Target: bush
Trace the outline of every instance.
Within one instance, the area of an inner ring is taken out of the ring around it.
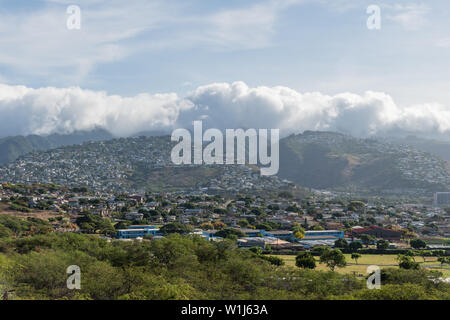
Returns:
[[[296,265],[297,267],[306,269],[306,268],[310,269],[314,269],[316,267],[316,263],[314,258],[312,254],[309,252],[300,252],[296,257]]]
[[[344,239],[339,239],[335,241],[334,246],[334,247],[339,248],[347,248],[348,246],[348,242]]]
[[[322,255],[324,251],[329,250],[330,248],[326,246],[316,246],[318,247],[313,247],[310,251],[313,256],[320,256]]]
[[[413,239],[409,241],[412,248],[417,249],[426,248],[427,245],[426,242],[420,239]]]
[[[285,263],[281,258],[273,256],[268,256],[262,255],[261,257],[265,260],[269,262],[273,265],[278,266],[283,266]]]
[[[403,269],[419,269],[419,264],[414,261],[413,260],[410,256],[404,255],[399,255],[398,257],[399,267]]]
[[[24,206],[13,203],[11,205],[10,203],[9,209],[15,211],[25,212],[27,213],[32,212],[32,210]]]

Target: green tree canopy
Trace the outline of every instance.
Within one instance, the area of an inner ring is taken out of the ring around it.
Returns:
[[[336,267],[340,267],[341,268],[346,266],[346,260],[344,254],[338,249],[329,249],[324,251],[320,257],[320,261],[326,264],[328,268],[329,267],[331,271],[334,271]]]
[[[296,266],[300,268],[307,269],[313,269],[316,267],[316,263],[315,259],[310,252],[300,252],[296,257]]]
[[[376,244],[378,250],[385,250],[389,248],[389,242],[386,240],[378,240]]]
[[[337,248],[346,248],[348,247],[348,243],[345,239],[341,238],[335,241],[334,246]]]
[[[167,224],[160,228],[160,232],[165,235],[175,233],[181,234],[185,234],[193,231],[193,227],[188,225],[177,222],[175,222]]]
[[[355,260],[356,264],[358,264],[358,259],[362,257],[362,255],[358,253],[355,252],[351,254],[351,259]]]
[[[421,239],[411,239],[410,242],[411,247],[415,249],[427,248],[426,247],[427,245],[425,241]]]

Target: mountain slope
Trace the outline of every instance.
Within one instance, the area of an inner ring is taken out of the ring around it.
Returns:
[[[413,147],[388,143],[373,139],[359,139],[333,132],[315,132],[307,131],[303,134],[292,135],[280,141],[280,177],[289,179],[305,187],[321,189],[332,189],[349,191],[364,190],[374,193],[401,193],[428,192],[448,190],[450,183],[450,173],[448,169],[448,162],[438,157],[418,150]]]
[[[175,142],[171,142],[170,136],[148,137],[143,136],[134,138],[123,138],[97,142],[88,142],[81,145],[66,146],[46,151],[39,151],[25,155],[13,162],[0,166],[0,182],[27,183],[52,183],[69,186],[87,186],[98,191],[111,190],[122,192],[129,192],[133,190],[158,191],[168,191],[206,188],[210,190],[230,192],[247,191],[279,190],[291,184],[281,181],[277,176],[269,177],[260,176],[258,170],[250,168],[244,165],[189,165],[179,166],[172,163],[170,154]]]
[[[170,136],[156,136],[114,139],[100,142],[92,142],[31,153],[0,167],[0,181],[17,182],[51,182],[64,185],[85,185],[101,190],[112,189],[120,191],[133,190],[183,190],[191,188],[197,189],[205,187],[216,190],[255,190],[268,187],[274,189],[289,185],[287,179],[303,187],[380,195],[407,195],[430,196],[432,192],[449,190],[450,182],[449,163],[443,159],[409,146],[394,144],[374,139],[359,139],[346,135],[330,132],[314,132],[308,131],[302,134],[292,135],[280,140],[280,169],[277,177],[261,177],[257,171],[245,166],[231,165],[174,166],[170,159],[170,153],[174,143],[170,141]]]
[[[425,139],[414,136],[408,136],[403,138],[390,138],[385,140],[390,142],[402,145],[408,145],[416,148],[422,151],[430,153],[438,156],[450,162],[450,141],[442,141],[431,139]]]
[[[99,141],[111,139],[113,138],[111,134],[105,130],[101,129],[96,129],[92,131],[80,131],[69,134],[54,134],[47,136],[30,135],[28,136],[13,136],[0,139],[0,163],[5,163],[16,160],[19,157],[30,152],[37,151],[46,150],[62,146],[78,144],[88,141]]]

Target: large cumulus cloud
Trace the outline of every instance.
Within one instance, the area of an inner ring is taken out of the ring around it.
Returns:
[[[301,93],[289,88],[280,86],[272,87],[249,87],[243,82],[229,83],[216,83],[200,87],[187,97],[195,107],[181,114],[180,120],[193,119],[200,116],[212,126],[222,128],[248,127],[257,128],[279,128],[284,135],[295,133],[306,130],[324,130],[344,132],[357,136],[363,137],[382,134],[394,134],[404,132],[414,132],[428,134],[441,134],[450,132],[450,110],[439,104],[430,104],[407,106],[400,106],[395,103],[392,97],[385,93],[368,91],[361,95],[349,93],[343,93],[332,96],[317,92]]]
[[[0,136],[23,134],[48,134],[56,132],[63,133],[68,133],[78,130],[89,130],[98,127],[104,128],[116,135],[125,136],[152,129],[159,130],[172,126],[176,121],[181,111],[190,107],[189,101],[181,99],[175,94],[142,94],[132,97],[123,97],[116,95],[108,95],[104,92],[85,90],[75,87],[61,89],[52,87],[37,89],[33,89],[21,86],[0,85]]]
[[[199,87],[185,97],[180,97],[175,93],[157,94],[142,94],[132,97],[126,97],[72,87],[68,88],[46,88],[34,89],[21,86],[0,85],[0,136],[23,134],[47,134],[56,132],[65,133],[77,130],[88,130],[97,127],[105,128],[118,136],[126,136],[143,131],[169,131],[177,127],[191,128],[192,120],[203,119],[206,126],[220,128],[280,128],[282,135],[310,130],[326,130],[346,132],[358,136],[365,136],[404,132],[413,132],[427,134],[446,134],[450,132],[450,110],[439,104],[434,103],[408,106],[398,106],[388,94],[369,91],[361,95],[346,93],[331,96],[318,92],[302,93],[286,87],[250,87],[241,81],[232,83],[216,83]]]

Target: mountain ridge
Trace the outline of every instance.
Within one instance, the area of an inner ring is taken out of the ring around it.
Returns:
[[[391,143],[372,138],[362,139],[339,133],[306,131],[302,134],[291,135],[280,140],[280,170],[277,177],[292,181],[299,186],[315,189],[324,189],[347,192],[359,192],[388,195],[393,194],[416,194],[429,196],[432,192],[449,190],[450,182],[450,166],[448,162],[438,157],[409,146]],[[129,187],[145,189],[157,186],[159,190],[187,186],[200,187],[204,186],[222,188],[239,188],[246,183],[250,186],[268,183],[264,179],[260,179],[242,169],[232,169],[227,165],[204,166],[192,169],[192,166],[175,167],[170,159],[170,151],[175,143],[170,141],[170,136],[142,136],[131,138],[117,138],[103,141],[91,142],[31,153],[20,157],[16,160],[0,167],[0,181],[27,182],[81,183],[99,186],[116,185],[123,189]],[[229,181],[225,184],[221,181],[223,175],[229,176]],[[233,183],[233,179],[239,182],[242,177],[247,177],[240,183]]]
[[[33,151],[42,151],[64,146],[79,144],[89,141],[99,141],[112,139],[113,137],[109,132],[103,129],[97,128],[96,129],[87,131],[78,131],[68,134],[59,134],[57,133],[46,136],[35,135],[19,136],[11,136],[0,139],[0,163],[7,163],[15,160],[21,156]]]

